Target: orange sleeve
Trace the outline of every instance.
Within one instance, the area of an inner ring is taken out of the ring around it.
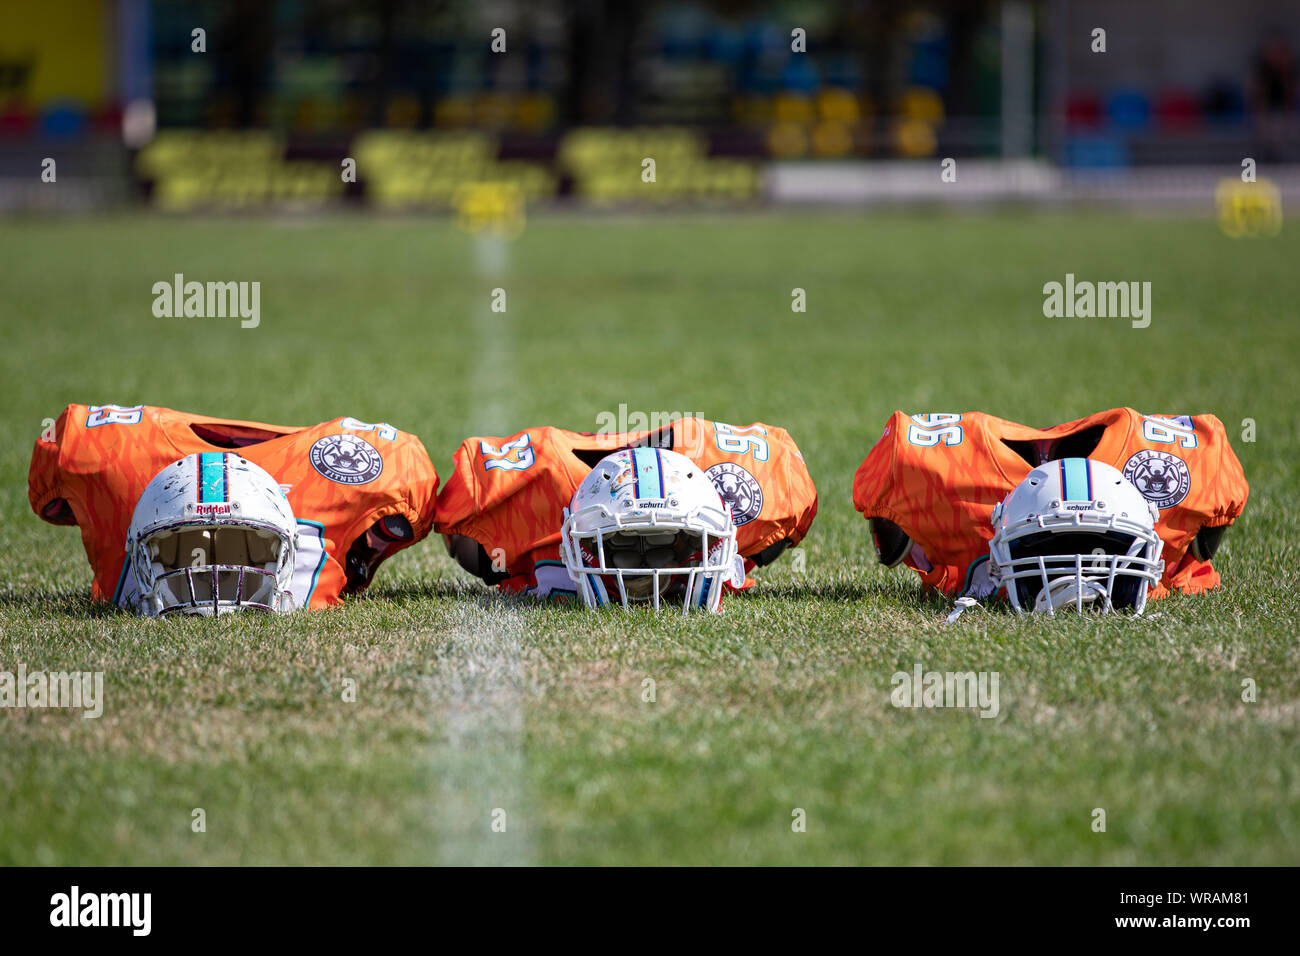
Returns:
[[[865,518],[882,517],[902,526],[899,513],[893,506],[890,495],[893,475],[895,471],[895,434],[906,416],[900,411],[896,411],[887,422],[878,441],[871,449],[855,473],[852,492],[854,506]]]
[[[469,446],[477,439],[471,438],[465,440],[453,455],[453,469],[438,494],[434,530],[441,534],[463,534],[461,528],[477,511],[477,489],[472,470],[472,451]]]
[[[44,520],[51,520],[45,509],[58,499],[65,499],[60,462],[64,438],[71,439],[66,426],[75,406],[68,405],[55,422],[53,441],[46,441],[44,432],[35,442],[29,468],[28,483],[29,502],[34,512]]]
[[[390,515],[399,514],[407,519],[413,529],[413,537],[401,547],[407,547],[425,538],[434,527],[439,479],[432,461],[420,439],[414,434],[398,431],[398,436],[392,447],[385,450],[385,473],[379,477],[387,482],[377,490],[382,496],[381,503],[373,510],[360,516],[358,524],[351,529],[361,534],[377,521]]]
[[[817,513],[818,501],[816,487],[803,456],[793,439],[785,429],[778,427],[769,427],[774,451],[769,462],[759,466],[760,479],[769,474],[772,480],[768,483],[773,490],[773,510],[768,518],[774,526],[765,536],[767,543],[757,543],[757,551],[780,540],[789,540],[792,546],[797,545],[806,535]]]
[[[1158,528],[1166,542],[1163,555],[1167,564],[1158,597],[1174,589],[1191,594],[1199,594],[1220,587],[1221,579],[1212,562],[1197,560],[1189,550],[1192,540],[1201,527],[1218,527],[1232,524],[1242,512],[1249,495],[1249,487],[1239,460],[1231,446],[1222,422],[1215,415],[1205,414],[1191,417],[1199,446],[1193,450],[1179,449],[1180,455],[1186,462],[1190,473],[1190,487],[1184,500],[1175,507],[1162,510]]]
[[[441,534],[465,535],[479,542],[489,554],[501,550],[508,570],[513,574],[528,574],[541,553],[558,547],[561,517],[581,477],[568,462],[562,448],[565,432],[546,426],[527,429],[508,437],[475,437],[465,440],[455,454],[455,467],[437,500],[435,529]]]
[[[1209,508],[1210,516],[1206,522],[1208,526],[1215,527],[1233,523],[1242,513],[1249,497],[1249,487],[1242,465],[1228,439],[1226,429],[1218,418],[1212,415],[1201,415],[1195,419],[1205,431],[1215,434],[1218,438],[1220,455],[1216,473],[1215,494]]]
[[[390,543],[382,559],[386,561],[395,554],[423,540],[432,530],[435,519],[439,479],[434,465],[421,440],[414,434],[398,431],[396,441],[384,451],[385,471],[379,478],[383,483],[371,493],[375,501],[371,507],[359,510],[358,519],[344,535],[343,544],[345,549],[359,536],[364,534],[377,522],[392,515],[400,515],[408,521],[413,535],[408,539]]]

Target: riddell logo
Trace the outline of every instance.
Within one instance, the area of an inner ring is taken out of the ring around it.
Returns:
[[[231,513],[231,505],[227,503],[208,504],[200,503],[195,506],[195,514],[201,516],[206,516],[227,515]]]

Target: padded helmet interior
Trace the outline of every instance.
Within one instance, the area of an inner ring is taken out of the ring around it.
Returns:
[[[1134,536],[1113,531],[1107,532],[1088,531],[1066,532],[1043,531],[1011,542],[1008,549],[1013,560],[1028,557],[1043,557],[1085,555],[1093,554],[1100,548],[1105,555],[1126,555],[1134,542]],[[1134,575],[1116,575],[1111,596],[1111,604],[1116,610],[1135,608],[1143,579]],[[1021,608],[1032,608],[1042,586],[1041,576],[1033,574],[1014,580]],[[1048,579],[1054,578],[1053,567],[1048,565]]]
[[[692,566],[702,562],[702,538],[699,534],[684,530],[661,529],[645,531],[626,530],[606,535],[603,543],[606,567],[627,570],[655,569]],[[626,575],[622,581],[630,601],[647,601],[653,597],[655,579],[653,575]],[[684,590],[683,576],[665,575],[659,578],[660,596],[667,596]],[[599,554],[594,539],[586,539],[583,544],[594,556]],[[617,593],[618,586],[615,578],[611,576],[605,585],[612,595]]]
[[[281,544],[279,537],[269,531],[239,526],[214,526],[169,529],[155,533],[147,539],[148,552],[152,561],[163,570],[175,570],[181,567],[199,565],[222,564],[273,568],[278,563]]]

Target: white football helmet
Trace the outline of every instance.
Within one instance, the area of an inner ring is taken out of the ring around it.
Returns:
[[[290,589],[297,547],[297,524],[290,505],[275,479],[260,467],[234,453],[195,453],[168,465],[150,481],[135,508],[126,543],[139,590],[138,611],[148,617],[174,613],[215,615],[252,609],[285,614],[295,609]]]
[[[1129,609],[1141,614],[1150,588],[1157,586],[1163,574],[1162,543],[1153,526],[1160,512],[1112,465],[1084,458],[1065,458],[1036,467],[992,512],[994,535],[990,543],[990,579],[1004,588],[1016,612],[1044,611],[1053,616],[1055,609],[1070,606],[1081,612],[1088,605],[1107,611]]]
[[[731,514],[704,471],[683,454],[653,447],[620,450],[602,459],[579,486],[566,510],[560,536],[563,562],[588,608],[603,607],[614,593],[625,608],[631,603],[652,603],[657,611],[663,598],[682,601],[683,614],[695,607],[717,612],[725,582],[743,584],[743,563],[737,555],[736,531]]]

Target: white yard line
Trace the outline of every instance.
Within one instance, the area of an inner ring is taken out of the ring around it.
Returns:
[[[536,824],[533,804],[528,795],[523,747],[523,702],[528,689],[522,661],[522,646],[526,623],[520,610],[487,604],[458,607],[448,647],[432,680],[435,714],[442,737],[434,752],[433,767],[439,791],[434,828],[440,835],[438,863],[445,865],[526,865],[536,862],[531,832]]]
[[[439,791],[434,828],[440,835],[438,863],[448,865],[525,865],[536,862],[531,834],[537,818],[527,790],[523,748],[524,700],[528,690],[522,660],[526,619],[523,611],[495,603],[495,597],[486,595],[480,603],[457,606],[448,646],[430,680],[436,725],[441,732],[432,760]],[[505,248],[486,250],[475,239],[478,276],[482,285],[482,311],[477,314],[470,346],[477,362],[468,384],[474,401],[465,434],[499,434],[517,426],[507,423],[516,404],[512,390],[511,313],[490,311],[491,288],[504,285]]]

